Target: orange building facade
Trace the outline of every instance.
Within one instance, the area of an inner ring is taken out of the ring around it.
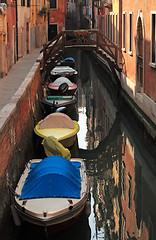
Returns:
[[[18,0],[16,1],[8,0],[7,3],[0,3],[0,58],[1,62],[0,67],[0,77],[7,75],[12,66],[16,63],[17,60],[30,52],[35,48],[42,47],[48,40],[48,6],[49,2],[45,0]]]
[[[131,5],[128,0],[106,0],[105,5],[105,11],[100,17],[98,26],[101,31],[114,43],[122,50],[122,59],[120,57],[119,62],[122,60],[121,86],[145,114],[156,124],[156,55],[156,1],[142,0],[144,1],[135,0],[131,1]]]
[[[150,1],[144,0],[143,1],[133,0],[130,5],[128,0],[122,0],[122,25],[120,37],[122,36],[122,52],[124,61],[122,76],[121,80],[122,86],[128,93],[142,110],[149,116],[152,121],[156,124],[156,103],[155,105],[156,97],[156,10],[156,3],[154,0]]]

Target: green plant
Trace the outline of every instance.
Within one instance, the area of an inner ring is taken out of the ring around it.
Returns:
[[[78,42],[82,41],[80,42],[86,42],[87,40],[87,31],[85,30],[76,30],[75,29],[74,34],[77,39],[77,43]]]
[[[42,8],[38,13],[38,15],[43,16],[47,16],[47,15],[49,11],[50,10],[46,7],[48,6],[43,6]]]

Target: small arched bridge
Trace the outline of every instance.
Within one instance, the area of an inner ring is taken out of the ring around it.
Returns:
[[[122,60],[122,54],[120,49],[105,36],[100,32],[98,30],[93,29],[89,30],[66,30],[61,32],[58,35],[45,45],[44,45],[42,50],[43,54],[43,62],[41,71],[44,73],[44,77],[45,79],[49,76],[51,71],[54,67],[62,58],[66,50],[74,49],[79,50],[84,50],[95,51],[98,55],[99,53],[100,57],[106,60],[115,78],[117,83],[119,83],[119,79],[116,70],[117,70],[119,74],[122,70],[122,64],[120,63]]]

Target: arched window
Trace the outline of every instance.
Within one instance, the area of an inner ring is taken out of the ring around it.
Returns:
[[[137,23],[137,54],[136,52],[137,56],[137,83],[138,81],[137,87],[137,91],[140,92],[142,91],[143,85],[143,54],[144,56],[143,51],[143,26],[141,17],[139,15]]]
[[[142,22],[140,17],[138,18],[137,31],[137,41],[138,39],[137,44],[138,42],[137,46],[138,44],[138,51],[137,55],[143,57],[143,35]]]

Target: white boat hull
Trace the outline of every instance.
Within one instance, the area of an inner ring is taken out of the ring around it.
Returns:
[[[24,220],[30,223],[38,226],[49,227],[55,227],[62,224],[68,223],[74,219],[75,219],[80,216],[85,206],[86,202],[88,198],[88,180],[87,178],[85,165],[82,159],[74,159],[74,161],[80,161],[81,163],[80,174],[81,178],[82,178],[80,199],[66,198],[42,198],[36,199],[20,200],[18,196],[14,196],[13,201],[14,206],[16,209],[20,217]],[[17,194],[21,195],[21,190],[24,184],[26,178],[30,169],[26,168],[21,177],[15,190]],[[37,160],[32,160],[28,163],[30,164],[37,161],[43,161],[40,159],[35,159]]]

